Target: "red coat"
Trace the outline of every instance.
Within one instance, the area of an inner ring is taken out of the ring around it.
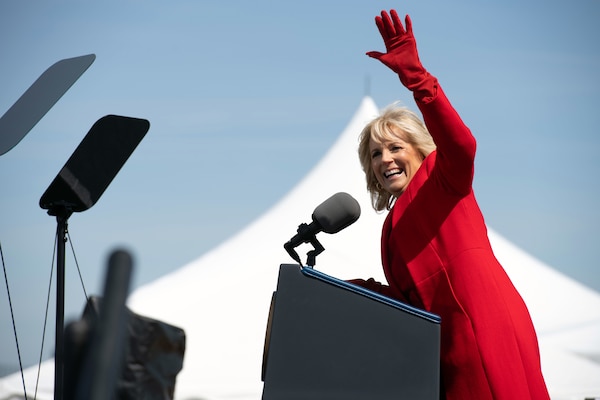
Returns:
[[[387,217],[383,227],[382,240],[382,263],[389,286],[383,286],[371,280],[361,283],[367,287],[439,315],[441,319],[441,358],[442,392],[447,400],[484,399],[508,400],[550,399],[541,371],[537,337],[526,306],[492,251],[483,217],[472,191],[472,184],[476,143],[473,137],[439,87],[437,97],[428,103],[417,102],[438,149],[427,157],[405,191],[397,200]]]

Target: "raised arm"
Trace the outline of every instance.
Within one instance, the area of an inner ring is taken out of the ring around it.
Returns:
[[[385,10],[374,19],[383,39],[386,49],[386,53],[375,51],[367,52],[368,56],[379,60],[398,75],[402,84],[412,92],[419,108],[423,115],[424,121],[437,146],[437,161],[442,179],[446,180],[447,187],[461,194],[470,193],[473,176],[473,168],[476,146],[476,142],[469,129],[463,122],[444,94],[436,78],[425,69],[420,61],[414,36],[410,17],[406,15],[404,27],[395,9],[388,14]]]

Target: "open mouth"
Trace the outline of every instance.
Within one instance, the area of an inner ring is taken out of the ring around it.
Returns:
[[[403,173],[405,171],[402,169],[391,169],[393,170],[385,171],[384,174],[383,174],[385,178],[388,178],[395,175],[399,175]]]

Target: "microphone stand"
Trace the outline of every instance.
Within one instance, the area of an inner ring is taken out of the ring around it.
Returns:
[[[311,268],[316,264],[316,256],[322,253],[325,249],[321,244],[316,238],[316,234],[312,234],[307,236],[303,241],[294,246],[294,244],[290,241],[284,244],[284,247],[288,253],[298,264],[302,265],[301,260],[294,248],[301,243],[309,243],[313,245],[313,249],[307,253],[307,266]],[[298,234],[305,235],[308,230],[308,224],[304,223],[299,225],[297,230]]]
[[[307,255],[307,266],[311,268],[316,264],[316,256],[323,252],[325,250],[324,248],[316,238],[314,235],[309,242],[313,245],[314,249],[308,252]]]

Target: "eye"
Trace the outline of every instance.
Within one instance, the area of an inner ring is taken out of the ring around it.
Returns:
[[[372,159],[374,159],[381,155],[381,151],[379,150],[375,150],[373,151],[372,152]]]

